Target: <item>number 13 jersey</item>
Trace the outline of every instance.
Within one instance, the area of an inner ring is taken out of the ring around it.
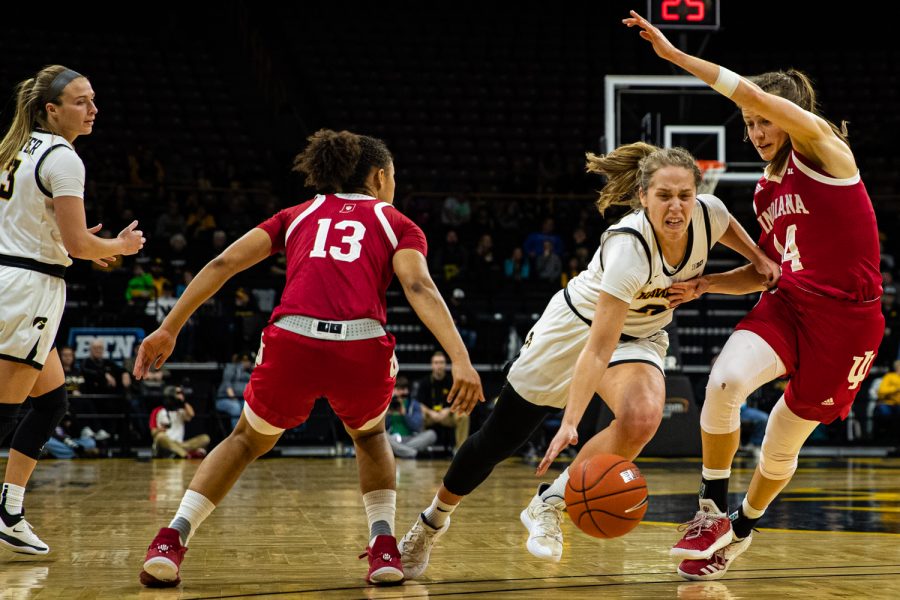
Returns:
[[[412,249],[426,255],[427,247],[425,236],[419,227],[390,204],[362,194],[327,194],[283,210],[259,225],[272,238],[272,254],[284,249],[287,259],[286,283],[280,304],[273,312],[272,321],[283,315],[302,315],[320,319],[345,320],[370,318],[386,323],[386,290],[393,276],[392,257],[397,250]]]
[[[759,244],[771,259],[781,263],[782,275],[779,286],[795,286],[810,292],[841,300],[860,302],[877,299],[881,294],[880,253],[876,220],[872,204],[859,174],[847,179],[835,179],[813,166],[811,161],[795,151],[790,155],[785,172],[779,176],[768,172],[757,182],[753,206],[762,231]]]

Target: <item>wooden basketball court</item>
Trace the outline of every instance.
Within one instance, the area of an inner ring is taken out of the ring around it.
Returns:
[[[639,460],[650,487],[650,506],[644,523],[624,538],[602,541],[585,536],[568,521],[564,522],[565,548],[561,563],[547,563],[532,557],[524,548],[526,533],[518,518],[537,485],[532,466],[511,458],[455,512],[450,530],[438,543],[424,579],[397,587],[376,588],[365,585],[366,562],[356,558],[366,547],[365,522],[353,459],[278,458],[258,461],[194,537],[182,568],[183,585],[172,590],[145,590],[136,579],[148,544],[159,527],[167,525],[198,462],[167,460],[44,461],[39,466],[26,499],[29,521],[52,550],[46,557],[31,557],[0,551],[0,598],[144,598],[508,598],[512,599],[585,598],[900,598],[900,459],[803,460],[788,492],[771,507],[751,547],[720,582],[694,583],[680,579],[666,551],[677,538],[676,522],[689,518],[695,509],[699,462],[686,460]],[[399,461],[398,538],[431,499],[449,462],[441,460]],[[732,504],[740,500],[752,473],[750,463],[739,463],[732,479]]]

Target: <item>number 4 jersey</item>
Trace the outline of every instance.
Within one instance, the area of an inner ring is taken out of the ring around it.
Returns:
[[[282,315],[302,315],[322,319],[345,320],[369,318],[386,323],[386,290],[393,276],[392,257],[397,250],[412,249],[425,255],[427,250],[426,239],[421,229],[391,205],[366,195],[356,194],[327,194],[283,210],[259,225],[272,238],[272,253],[285,250],[287,258],[287,277],[281,304],[273,311],[272,320]]]
[[[846,179],[837,179],[829,176],[795,151],[791,154],[785,172],[780,176],[767,173],[757,184],[754,196],[754,210],[762,231],[759,244],[771,259],[782,262],[782,278],[779,286],[796,286],[807,291],[837,299],[858,302],[874,300],[881,296],[880,255],[876,219],[871,201],[859,175]]]

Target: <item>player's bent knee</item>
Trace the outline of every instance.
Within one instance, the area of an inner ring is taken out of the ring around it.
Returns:
[[[724,367],[719,369],[714,367],[706,388],[706,396],[701,412],[700,422],[703,431],[713,434],[727,434],[740,429],[740,408],[752,390],[736,369]]]
[[[14,430],[18,422],[18,417],[20,410],[21,404],[12,404],[0,403],[0,445],[4,442],[8,434]]]
[[[799,452],[786,452],[778,448],[778,444],[764,439],[761,449],[759,464],[759,470],[761,475],[768,479],[779,481],[791,478],[796,470],[798,465],[798,456]]]
[[[67,411],[68,407],[67,395],[64,385],[42,395],[31,398],[31,407],[17,429],[10,446],[13,449],[35,460],[39,457],[42,449]]]

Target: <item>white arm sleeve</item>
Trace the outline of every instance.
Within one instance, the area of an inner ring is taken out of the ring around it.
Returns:
[[[710,223],[711,244],[715,244],[719,240],[728,228],[730,220],[730,213],[722,201],[717,197],[711,194],[701,194],[697,197],[702,200],[708,208]]]
[[[41,183],[51,192],[53,197],[72,196],[84,199],[85,175],[85,168],[81,159],[74,151],[67,148],[59,148],[47,155],[40,168]]]
[[[630,304],[647,282],[650,268],[645,250],[633,234],[613,234],[605,241],[601,250],[603,261],[603,270],[599,289],[623,301]]]

